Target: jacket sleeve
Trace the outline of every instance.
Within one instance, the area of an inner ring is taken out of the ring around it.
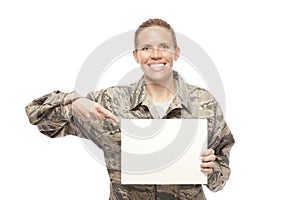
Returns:
[[[68,135],[73,135],[83,137],[72,122],[72,102],[81,97],[77,93],[73,92],[69,93],[62,93],[59,91],[55,91],[34,100],[26,106],[25,110],[28,117],[30,123],[37,126],[40,132],[49,137],[53,138],[60,137]]]
[[[231,148],[235,142],[230,130],[225,121],[220,107],[214,98],[210,106],[214,113],[213,117],[208,119],[208,148],[214,149],[216,157],[215,165],[213,169],[213,173],[208,175],[208,182],[207,186],[210,190],[215,192],[221,190],[224,186],[226,182],[229,178],[231,171],[229,165],[229,160],[230,152]]]

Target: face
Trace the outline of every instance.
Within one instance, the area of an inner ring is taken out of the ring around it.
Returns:
[[[134,59],[135,57],[136,62],[140,64],[144,73],[144,77],[146,81],[151,82],[164,82],[173,79],[173,71],[172,73],[173,62],[177,60],[179,56],[180,50],[177,46],[175,49],[173,42],[171,32],[165,28],[159,27],[150,27],[142,30],[139,34],[137,40],[137,50],[133,51]]]

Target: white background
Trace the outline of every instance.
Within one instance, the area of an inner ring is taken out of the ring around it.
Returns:
[[[187,1],[150,1],[146,3],[126,1],[66,1],[13,1],[0,2],[0,47],[1,93],[0,188],[0,199],[108,199],[109,182],[105,167],[90,156],[77,137],[49,139],[38,132],[37,128],[29,124],[24,108],[33,99],[57,89],[66,92],[74,90],[75,81],[82,64],[90,53],[100,44],[113,36],[123,32],[135,29],[141,22],[153,17],[159,17],[169,22],[177,32],[184,34],[199,44],[208,54],[215,64],[222,78],[226,95],[226,119],[236,139],[236,144],[232,150],[231,157],[232,174],[224,189],[216,194],[205,190],[208,199],[299,199],[298,185],[299,175],[298,149],[299,143],[299,72],[300,32],[299,25],[300,17],[299,6],[296,0],[274,1],[259,0],[247,1],[195,1],[191,3]]]

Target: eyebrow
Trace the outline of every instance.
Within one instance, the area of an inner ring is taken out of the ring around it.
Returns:
[[[159,43],[158,47],[159,46],[166,45],[171,46],[171,44],[169,43]],[[154,46],[151,44],[146,43],[144,44],[138,45],[141,46]]]

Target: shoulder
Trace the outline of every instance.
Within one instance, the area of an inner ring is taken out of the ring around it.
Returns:
[[[135,87],[136,87],[137,83],[135,83],[131,84],[122,86],[114,86],[108,87],[108,88],[90,92],[87,96],[88,99],[98,102],[102,100],[104,98],[110,98],[117,99],[115,98],[122,99],[127,98],[132,92]]]
[[[216,101],[214,97],[211,93],[211,92],[206,89],[195,85],[190,85],[192,84],[185,83],[188,91],[191,97],[192,98],[196,98],[202,102],[211,102]]]
[[[213,118],[218,117],[222,118],[223,117],[223,113],[221,108],[219,104],[216,99],[211,92],[204,88],[197,86],[189,84],[185,84],[189,94],[189,103],[190,105],[196,113],[201,115],[202,117],[204,116],[208,118]]]
[[[105,95],[111,96],[115,96],[115,95],[119,96],[120,95],[125,95],[127,96],[131,94],[135,87],[136,87],[137,83],[132,83],[132,84],[120,86],[113,86],[108,88],[104,90],[103,89],[103,93],[105,93]]]

